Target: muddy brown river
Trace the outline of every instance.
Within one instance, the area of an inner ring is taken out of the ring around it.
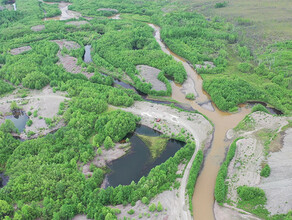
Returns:
[[[212,102],[212,105],[215,111],[211,111],[201,106],[201,103],[206,103],[211,102],[211,100],[207,93],[202,89],[203,82],[202,78],[198,75],[191,65],[184,59],[170,51],[161,40],[160,35],[160,28],[154,24],[149,24],[155,31],[155,38],[164,52],[172,56],[177,61],[182,63],[188,75],[195,83],[195,88],[197,96],[195,101],[190,101],[184,98],[186,94],[182,93],[183,87],[173,83],[172,86],[172,98],[182,103],[190,104],[192,107],[208,117],[214,124],[215,128],[212,146],[211,147],[205,159],[203,168],[197,180],[193,197],[193,215],[194,219],[203,220],[215,220],[213,211],[214,199],[214,191],[217,173],[224,158],[226,149],[230,143],[225,141],[225,135],[228,130],[235,127],[251,110],[241,106],[238,113],[229,113],[220,111]]]

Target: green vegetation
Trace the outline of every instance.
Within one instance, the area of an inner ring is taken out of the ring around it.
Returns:
[[[220,2],[215,4],[215,8],[222,8],[227,6],[228,2],[224,1],[225,2]]]
[[[268,177],[270,174],[271,170],[268,164],[266,164],[261,171],[260,174],[262,177]]]
[[[231,144],[226,157],[220,168],[220,169],[217,175],[215,187],[215,193],[214,191],[215,196],[215,200],[220,204],[222,204],[225,200],[226,194],[228,190],[225,181],[227,174],[228,167],[235,154],[236,148],[236,142],[242,138],[236,138],[238,139],[234,140],[232,144]]]
[[[193,93],[189,93],[186,95],[186,99],[193,100],[195,100],[195,95]]]
[[[149,207],[149,211],[152,212],[156,211],[156,206],[153,202]]]
[[[14,90],[14,87],[7,83],[2,80],[0,80],[0,95],[10,92],[10,91]]]
[[[164,137],[159,137],[161,136],[154,137],[143,135],[137,134],[137,135],[146,145],[149,149],[152,157],[152,159],[154,159],[160,156],[160,155],[164,150],[166,146],[169,139]]]
[[[192,199],[194,191],[194,187],[195,187],[198,175],[201,169],[201,168],[203,161],[203,156],[204,158],[203,151],[201,150],[199,150],[195,158],[191,168],[187,184],[186,189],[189,199],[189,207],[192,214]]]
[[[252,113],[257,111],[261,111],[269,114],[269,112],[264,106],[260,104],[256,104],[256,105],[252,107]]]
[[[128,214],[131,215],[135,213],[136,212],[132,209],[128,211]]]
[[[16,102],[14,101],[12,102],[11,103],[10,107],[11,111],[13,111],[23,109],[19,106],[18,106]]]
[[[31,119],[29,119],[26,123],[26,124],[29,128],[33,123]]]
[[[267,199],[265,195],[265,193],[262,189],[255,187],[241,186],[237,188],[237,192],[240,199],[238,203],[238,207],[254,214],[265,219],[269,213],[265,207],[265,206]]]

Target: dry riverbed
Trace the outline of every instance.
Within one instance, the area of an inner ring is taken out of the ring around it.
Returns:
[[[234,139],[237,137],[244,137],[237,142],[237,147],[235,155],[228,168],[228,175],[226,179],[228,182],[228,190],[227,199],[230,200],[232,205],[236,207],[238,197],[236,189],[240,186],[244,185],[262,188],[265,192],[267,197],[267,203],[266,207],[271,214],[280,214],[287,213],[292,208],[292,172],[291,168],[292,164],[292,130],[291,128],[283,132],[282,128],[288,124],[288,120],[292,119],[287,117],[271,115],[261,112],[255,112],[250,115],[244,126],[239,130],[229,130],[226,136],[227,139]],[[234,211],[221,211],[229,206],[225,204],[226,207],[220,207],[216,203],[214,209],[216,219],[235,219],[234,216],[238,215],[236,219],[246,219],[238,210]],[[264,163],[271,167],[271,175],[266,178],[259,176]],[[265,146],[266,141],[272,141],[269,145],[270,151]],[[247,219],[253,219],[254,217]]]

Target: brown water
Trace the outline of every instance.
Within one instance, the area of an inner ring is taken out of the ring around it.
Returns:
[[[225,135],[228,130],[235,127],[251,110],[241,106],[238,113],[229,113],[220,111],[213,103],[214,111],[207,110],[199,105],[198,103],[203,103],[211,100],[207,93],[202,89],[203,80],[186,60],[171,52],[160,39],[160,28],[152,24],[148,24],[155,30],[155,38],[165,53],[172,55],[174,59],[182,63],[189,77],[193,79],[195,83],[195,87],[197,94],[196,101],[190,101],[185,98],[185,94],[181,92],[182,87],[174,83],[172,86],[172,98],[182,103],[187,103],[200,112],[205,115],[214,123],[215,129],[212,146],[204,161],[204,166],[197,180],[193,197],[193,215],[195,220],[215,220],[213,211],[214,199],[214,192],[216,177],[221,164],[225,156],[226,147],[231,143],[225,141]]]

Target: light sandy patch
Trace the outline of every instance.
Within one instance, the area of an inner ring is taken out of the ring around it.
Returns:
[[[59,58],[59,64],[62,64],[66,71],[74,74],[79,73],[81,73],[87,77],[88,79],[94,75],[94,73],[89,73],[83,70],[81,66],[77,65],[77,58],[71,56],[66,54],[63,56],[59,51],[58,54],[57,54]]]
[[[292,168],[291,170],[292,164],[292,128],[286,130],[284,137],[282,149],[278,152],[270,153],[270,157],[268,159],[268,163],[271,169],[271,175],[267,178],[262,178],[261,182],[258,187],[262,188],[265,192],[268,200],[266,207],[272,214],[282,214],[286,213],[291,210],[292,204]]]
[[[274,214],[278,212],[280,213],[284,213],[291,209],[292,199],[292,172],[290,168],[292,165],[292,152],[291,137],[289,136],[286,142],[290,147],[284,145],[281,151],[269,154],[268,159],[265,155],[265,151],[264,142],[267,141],[260,136],[267,132],[274,134],[281,133],[281,128],[288,124],[289,117],[278,116],[267,114],[263,112],[255,112],[250,115],[252,126],[247,130],[243,130],[237,131],[233,130],[229,130],[226,135],[226,139],[234,139],[237,137],[244,137],[237,142],[237,147],[234,158],[232,160],[228,168],[228,172],[226,180],[228,183],[228,189],[227,198],[236,206],[238,198],[237,191],[237,187],[244,185],[258,187],[264,189],[268,200],[266,208]],[[271,176],[267,178],[261,177],[260,174],[263,163],[268,163],[271,167]],[[215,207],[214,211],[215,213],[216,219],[223,219],[227,215],[228,217],[228,211],[223,214],[222,210]],[[231,212],[229,217],[224,219],[234,219]]]
[[[11,54],[13,55],[17,55],[30,50],[33,49],[29,46],[22,46],[24,47],[15,48],[11,50],[10,51]]]
[[[81,17],[81,13],[69,10],[68,7],[68,6],[72,4],[70,3],[61,2],[60,4],[59,2],[59,8],[61,11],[61,16],[59,20],[66,20],[73,19],[73,18],[77,19]]]
[[[102,149],[102,154],[100,155],[99,156],[96,152],[96,155],[93,160],[82,166],[82,173],[87,176],[90,175],[91,177],[92,173],[90,170],[90,165],[91,163],[100,168],[104,167],[109,163],[121,157],[126,154],[130,147],[128,143],[126,144],[115,143],[117,144],[112,148],[108,150],[107,151],[104,147],[100,148]]]
[[[31,30],[36,32],[41,31],[45,29],[45,25],[39,25],[31,27]]]
[[[80,48],[80,45],[77,43],[73,41],[68,41],[64,39],[62,40],[55,40],[51,41],[57,43],[61,50],[65,47],[66,49],[70,51],[71,50],[77,49]]]
[[[218,205],[217,201],[216,203],[215,201],[214,207],[214,211],[216,214],[216,220],[227,220],[231,219],[236,220],[260,220],[260,218],[258,218],[243,210],[232,207],[227,205],[223,206]]]
[[[160,70],[150,66],[144,65],[139,65],[135,68],[139,71],[140,75],[138,76],[141,80],[144,79],[145,79],[145,81],[152,84],[152,89],[158,91],[162,90],[165,91],[166,91],[166,87],[165,83],[164,83],[157,79],[158,75],[161,71]]]
[[[73,220],[91,220],[87,218],[86,215],[82,214],[78,214],[80,215],[76,215],[76,216],[71,219]]]
[[[197,64],[196,63],[195,68],[198,69],[205,68],[203,69],[211,68],[215,68],[216,67],[213,62],[208,61],[204,61],[204,64],[203,65],[199,64]]]
[[[86,24],[90,24],[89,23],[88,21],[72,21],[65,23],[68,25],[73,25],[79,27]]]
[[[71,56],[67,54],[62,55],[60,51],[57,54],[59,60],[58,64],[62,64],[62,65],[66,71],[74,74],[78,73],[82,73],[84,75],[88,78],[92,77],[95,74],[93,73],[89,73],[83,70],[81,66],[77,65],[77,58]],[[61,50],[65,47],[68,51],[80,48],[80,45],[73,41],[69,41],[62,39],[64,40],[57,40],[51,41],[58,44]]]
[[[180,186],[178,190],[168,191],[162,193],[155,197],[153,201],[160,201],[164,207],[169,207],[165,213],[159,219],[183,219],[185,220],[192,219],[188,205],[188,199],[186,196],[186,186],[191,166],[194,160],[198,150],[206,144],[212,134],[213,128],[209,121],[205,119],[202,115],[195,113],[181,112],[168,106],[161,105],[145,102],[135,102],[134,105],[128,108],[121,108],[125,111],[131,112],[141,117],[141,124],[151,127],[163,133],[171,136],[172,133],[176,135],[180,133],[183,128],[185,136],[189,135],[191,139],[195,141],[196,145],[196,149],[192,157],[186,167],[182,178],[180,181]],[[137,201],[137,210],[141,209],[145,210],[144,205]],[[158,126],[154,127],[154,124],[160,125],[160,129]],[[156,122],[156,119],[161,119],[160,122]]]
[[[65,125],[62,120],[57,123],[55,127],[49,128],[44,119],[40,119],[39,117],[47,118],[51,118],[56,117],[58,112],[60,103],[69,99],[65,97],[66,94],[62,92],[53,93],[52,89],[48,86],[41,91],[37,90],[31,90],[31,93],[27,97],[23,98],[15,98],[15,93],[6,97],[0,98],[0,112],[6,114],[10,112],[10,106],[12,101],[14,101],[20,106],[21,106],[26,113],[29,111],[33,112],[37,109],[38,115],[37,117],[29,116],[33,123],[30,127],[26,126],[25,128],[26,132],[31,131],[37,133],[31,138],[34,138],[41,135],[45,135]],[[20,137],[23,139],[27,139],[26,133],[21,133]],[[22,105],[23,102],[28,102],[24,105]]]

